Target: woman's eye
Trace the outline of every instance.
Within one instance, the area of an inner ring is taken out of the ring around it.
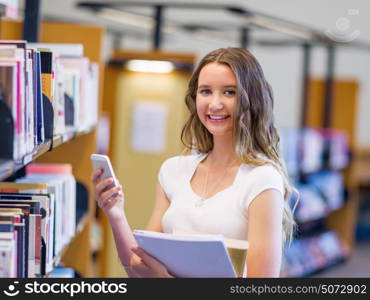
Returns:
[[[200,92],[198,93],[205,95],[211,94],[211,90],[209,89],[202,89],[198,91]]]
[[[233,90],[226,90],[225,93],[227,95],[234,95],[237,93]]]

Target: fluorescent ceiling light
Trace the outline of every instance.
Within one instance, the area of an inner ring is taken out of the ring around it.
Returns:
[[[161,73],[169,73],[173,71],[174,69],[174,65],[173,63],[168,61],[146,60],[129,60],[126,65],[126,68],[131,71],[140,72]]]
[[[103,8],[96,12],[98,16],[106,20],[113,22],[136,27],[148,30],[152,30],[154,28],[155,22],[153,18],[132,13],[109,8]],[[166,22],[166,23],[162,25],[162,30],[164,33],[177,35],[176,34],[182,35],[181,34],[193,37],[204,41],[216,43],[225,43],[225,37],[220,34],[218,36],[209,32],[205,34],[200,32],[190,33],[186,30]],[[226,40],[230,41],[230,37],[226,37]]]
[[[125,12],[114,9],[108,8],[103,8],[97,12],[98,16],[110,21],[116,22],[118,23],[130,25],[146,29],[152,29],[155,23],[152,17],[141,16],[136,14]]]
[[[313,33],[307,30],[299,28],[297,24],[296,26],[296,30],[294,27],[293,29],[293,25],[287,26],[282,21],[274,20],[269,19],[262,16],[253,16],[248,18],[248,20],[251,24],[258,25],[265,28],[269,28],[270,30],[279,32],[305,40],[315,40],[315,37]]]

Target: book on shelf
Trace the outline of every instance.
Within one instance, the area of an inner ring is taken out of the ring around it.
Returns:
[[[42,212],[42,204],[43,200],[41,195],[33,196],[35,195],[20,194],[16,194],[0,193],[0,207],[12,207],[12,205],[24,204],[29,206],[29,218],[28,223],[29,227],[28,244],[28,277],[35,277],[41,275],[42,267],[41,254],[45,247],[44,238],[42,235],[42,231],[41,227],[45,224],[42,224],[42,220],[44,212]],[[46,194],[44,197],[47,198]]]
[[[56,53],[57,53],[62,57],[67,57],[82,58],[84,55],[84,48],[82,44],[62,43],[28,43],[29,47],[49,49]]]
[[[36,164],[27,166],[27,175],[16,182],[0,182],[0,221],[14,222],[15,242],[6,241],[3,249],[13,249],[13,253],[16,257],[16,273],[10,271],[10,265],[3,265],[0,261],[0,269],[5,268],[12,277],[39,277],[51,272],[53,268],[54,259],[71,240],[75,232],[76,227],[74,218],[76,206],[76,182],[72,174],[72,167],[67,164]],[[1,277],[6,275],[0,272]]]
[[[14,228],[14,224],[15,222],[11,219],[7,219],[1,218],[2,215],[0,214],[0,273],[0,277],[16,277],[17,271],[17,258],[16,254],[17,250],[17,233]]]
[[[42,183],[47,185],[47,190],[49,194],[54,195],[55,201],[55,225],[55,234],[58,238],[54,240],[54,255],[58,255],[62,250],[70,241],[73,237],[76,230],[76,225],[75,221],[76,217],[76,181],[72,173],[72,167],[68,164],[31,164],[26,167],[26,176],[17,180],[18,183]]]
[[[293,241],[290,247],[285,249],[281,274],[282,277],[298,277],[307,276],[328,267],[344,258],[347,254],[340,241],[336,233],[332,231],[325,231],[311,237],[298,239]]]
[[[135,230],[134,235],[139,246],[144,250],[164,264],[170,273],[176,277],[242,277],[244,269],[246,254],[248,247],[248,241],[226,239],[221,235],[216,235],[193,233],[188,233],[181,231],[172,234],[155,232],[140,230]]]
[[[307,176],[306,177],[305,183],[297,182],[294,184],[298,191],[300,196],[297,207],[295,211],[295,219],[301,223],[317,220],[326,217],[331,211],[336,210],[342,207],[345,201],[344,194],[344,188],[343,175],[337,171],[321,171],[323,172],[313,173]],[[290,201],[291,208],[295,204],[294,201]]]
[[[298,174],[299,170],[299,166],[298,149],[300,135],[298,129],[294,128],[279,128],[279,132],[281,139],[281,152],[285,162],[287,170],[289,176],[294,177]]]
[[[4,102],[12,117],[14,126],[13,152],[12,157],[2,157],[0,152],[0,158],[12,159],[21,162],[24,157],[32,152],[39,144],[44,143],[46,139],[51,139],[53,135],[62,135],[69,131],[84,131],[95,125],[97,121],[98,103],[99,72],[97,64],[90,62],[88,58],[83,56],[82,45],[70,44],[29,44],[25,41],[11,41],[1,40],[0,45],[0,101]],[[4,137],[11,135],[4,133]]]
[[[26,100],[26,69],[25,65],[26,58],[25,41],[2,41],[0,43],[0,60],[3,64],[8,63],[8,71],[4,71],[1,80],[0,84],[3,101],[7,104],[9,110],[11,111],[14,122],[14,151],[13,158],[16,160],[20,159],[27,151],[26,146],[27,144],[25,132],[26,128],[26,124],[24,116],[21,112],[21,108],[24,108],[24,113],[28,113],[28,108]],[[9,70],[9,66],[11,66],[12,71]],[[10,75],[10,79],[6,77]]]
[[[97,123],[98,101],[98,89],[93,87],[98,87],[98,65],[90,62],[88,58],[84,57],[82,58],[62,57],[60,62],[65,70],[65,91],[72,101],[74,105],[74,118],[75,122],[74,126],[78,127],[81,130],[85,130]],[[79,85],[75,84],[80,81]]]
[[[340,170],[346,167],[349,162],[349,146],[348,135],[343,131],[334,129],[312,128],[283,128],[280,129],[281,141],[281,151],[287,166],[288,174],[293,177],[297,175],[300,171],[305,174],[317,172],[323,169]]]

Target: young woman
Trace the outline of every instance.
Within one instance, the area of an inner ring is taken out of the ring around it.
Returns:
[[[245,50],[237,48],[226,48],[213,51],[204,57],[190,79],[185,102],[191,114],[183,129],[181,138],[188,151],[187,155],[176,156],[165,161],[160,168],[154,209],[146,229],[161,232],[171,232],[178,230],[211,234],[223,234],[225,237],[248,240],[250,247],[247,252],[246,273],[247,277],[278,277],[280,272],[283,244],[291,239],[294,223],[288,201],[291,189],[279,151],[279,137],[273,123],[273,96],[260,65],[252,54]],[[111,225],[120,259],[130,277],[172,277],[164,265],[137,247],[129,225],[124,213],[124,199],[121,186],[106,191],[106,187],[111,183],[111,179],[100,181],[101,170],[93,174],[92,179],[96,189],[96,200],[107,215]]]

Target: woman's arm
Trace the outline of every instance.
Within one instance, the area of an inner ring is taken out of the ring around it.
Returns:
[[[128,265],[130,261],[130,256],[132,255],[131,248],[137,245],[131,229],[124,212],[124,209],[122,209],[120,214],[108,215],[110,225],[111,225],[117,248],[121,261],[124,265]],[[159,183],[157,183],[156,192],[155,202],[151,217],[146,228],[146,230],[162,232],[161,222],[163,215],[169,206],[169,202],[164,192]]]
[[[282,252],[282,237],[283,231],[282,224],[284,199],[280,192],[273,189],[270,189],[263,192],[256,197],[249,206],[248,211],[248,241],[250,245],[247,254],[247,277],[279,277],[281,264]]]
[[[137,244],[124,212],[124,198],[121,186],[109,189],[106,188],[112,183],[112,179],[108,178],[104,180],[100,180],[101,170],[97,170],[91,177],[95,187],[95,196],[98,203],[107,216],[111,226],[117,250],[120,260],[126,271],[129,277],[165,277],[169,276],[165,268],[161,267],[161,263],[153,263],[154,259],[150,259],[148,255],[142,255],[143,251],[137,251]],[[148,230],[161,229],[161,221],[163,214],[168,207],[169,203],[160,185],[158,183],[157,188],[155,205],[153,211],[152,216],[149,223]]]

